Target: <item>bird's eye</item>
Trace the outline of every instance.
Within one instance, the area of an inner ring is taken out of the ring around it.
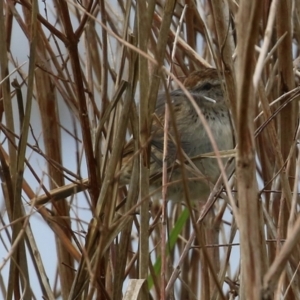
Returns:
[[[211,83],[205,83],[201,88],[202,90],[206,90],[206,91],[210,90],[213,86]]]

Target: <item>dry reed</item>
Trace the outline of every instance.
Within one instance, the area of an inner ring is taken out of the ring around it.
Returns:
[[[0,59],[1,73],[0,108],[2,141],[0,151],[2,191],[1,210],[0,282],[1,298],[14,299],[165,299],[300,299],[299,248],[300,224],[298,213],[299,160],[297,156],[299,83],[300,1],[233,0],[173,1],[72,1],[0,0]],[[237,148],[226,155],[235,157],[236,169],[230,182],[220,177],[204,207],[183,201],[184,205],[153,201],[149,195],[149,132],[158,91],[169,84],[170,88],[178,87],[190,71],[213,65],[224,77],[224,85],[234,124]],[[134,144],[133,173],[128,187],[118,188],[118,177],[125,143],[132,135]],[[207,231],[203,225],[207,214],[213,215],[213,230]]]

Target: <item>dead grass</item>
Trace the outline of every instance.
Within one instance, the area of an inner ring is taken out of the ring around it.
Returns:
[[[300,291],[299,263],[300,259],[298,206],[299,160],[297,156],[299,81],[300,4],[296,1],[224,1],[198,1],[196,6],[191,0],[186,7],[184,1],[117,1],[24,1],[15,2],[0,0],[1,130],[2,141],[0,151],[2,189],[1,214],[1,244],[0,286],[2,298],[10,299],[68,299],[138,299],[172,299],[299,299]],[[202,211],[197,205],[152,202],[149,196],[148,147],[150,124],[161,82],[171,75],[173,89],[191,72],[209,65],[215,66],[224,76],[224,82],[236,134],[237,150],[232,152],[236,158],[236,170],[230,182],[218,181]],[[133,157],[134,166],[130,186],[118,188],[118,177],[124,144],[131,135],[136,153]],[[204,226],[210,214],[211,230]],[[215,202],[216,194],[223,199]]]

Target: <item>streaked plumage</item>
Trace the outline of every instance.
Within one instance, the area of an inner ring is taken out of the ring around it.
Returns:
[[[232,129],[229,112],[224,100],[223,92],[221,82],[215,69],[206,69],[192,73],[185,81],[184,84],[191,94],[204,115],[220,150],[228,150],[234,147]],[[181,89],[177,89],[170,93],[177,127],[180,137],[180,145],[189,158],[213,151],[211,143],[199,118],[195,110],[189,100]],[[162,162],[164,139],[164,131],[163,127],[165,115],[165,103],[166,97],[165,93],[161,93],[158,97],[155,113],[157,118],[154,117],[152,127],[150,173],[150,185],[151,191],[157,191],[154,197],[161,198],[161,182]],[[202,158],[194,161],[195,165],[205,177],[201,177],[197,172],[187,170],[189,194],[192,201],[201,201],[205,200],[209,193],[208,181],[214,182],[218,177],[220,173],[216,159],[212,158]],[[177,145],[170,138],[168,142],[168,155],[167,159],[169,168],[169,174],[168,199],[175,201],[184,201],[181,170],[176,161],[178,157]],[[127,146],[122,165],[126,165],[123,169],[120,178],[121,185],[128,184],[131,174],[132,164],[126,164],[126,162],[134,153],[129,150],[131,146]],[[169,134],[174,137],[174,129],[170,123]],[[192,166],[186,162],[187,169],[191,170]]]

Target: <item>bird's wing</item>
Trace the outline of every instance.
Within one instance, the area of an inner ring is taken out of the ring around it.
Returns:
[[[151,130],[152,135],[151,142],[152,151],[151,152],[151,158],[157,163],[162,164],[162,158],[164,143],[164,136],[165,106],[165,94],[160,94],[157,99],[157,103],[154,117]],[[183,106],[188,105],[187,101],[183,101],[186,99],[183,94],[181,90],[176,90],[172,92],[171,91],[170,96],[172,100],[172,105],[173,111],[175,115],[175,120],[179,120],[181,116],[177,116],[178,114],[182,114]],[[176,160],[178,151],[178,145],[176,144],[176,140],[174,132],[174,128],[171,126],[172,122],[170,122],[168,142],[168,154],[167,159],[169,163],[172,163]],[[189,154],[191,141],[188,136],[179,136],[180,142],[179,144],[185,153]],[[180,124],[175,124],[178,126]]]

